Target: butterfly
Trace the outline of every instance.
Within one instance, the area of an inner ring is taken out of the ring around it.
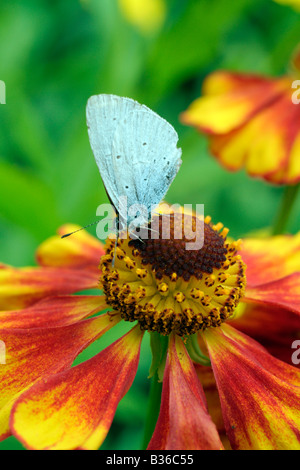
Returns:
[[[86,110],[88,133],[91,147],[108,196],[117,213],[118,220],[122,220],[125,225],[133,227],[147,225],[151,217],[153,210],[161,201],[167,192],[181,165],[181,149],[177,148],[178,136],[173,127],[164,119],[147,107],[129,98],[106,94],[102,94],[89,97]],[[127,207],[136,207],[141,206],[145,209],[139,213],[127,211]],[[126,209],[123,202],[126,196]]]

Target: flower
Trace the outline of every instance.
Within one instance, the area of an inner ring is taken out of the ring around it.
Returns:
[[[294,237],[281,236],[265,240],[248,239],[241,243],[227,241],[228,230],[221,224],[212,225],[210,217],[204,219],[205,236],[203,248],[194,252],[183,249],[184,240],[175,238],[175,223],[183,224],[182,214],[158,214],[158,228],[168,218],[171,227],[169,240],[162,239],[161,234],[155,239],[120,239],[115,253],[114,242],[108,238],[105,247],[85,231],[63,241],[58,235],[44,242],[37,251],[38,268],[15,268],[1,264],[0,317],[0,338],[6,345],[6,365],[1,365],[0,433],[2,440],[12,433],[29,449],[97,449],[105,439],[119,402],[131,386],[137,370],[141,344],[145,331],[169,340],[165,362],[160,412],[148,449],[223,449],[221,439],[226,431],[231,447],[237,449],[269,449],[300,448],[299,424],[300,370],[274,357],[259,343],[241,331],[248,330],[254,337],[261,332],[263,341],[272,338],[271,346],[280,345],[280,325],[289,336],[299,330],[300,296],[299,252],[300,234]],[[92,358],[71,368],[76,355],[120,321],[136,322],[130,331]],[[99,278],[104,295],[70,295],[91,288],[99,287]],[[204,358],[202,351],[209,353],[212,367],[196,364]],[[72,225],[59,229],[59,235],[76,229]],[[245,262],[247,266],[248,283],[245,289]],[[195,215],[190,215],[191,227],[195,222]],[[95,315],[111,306],[108,312]],[[262,318],[257,314],[261,308],[263,312]]]
[[[300,56],[298,52],[293,59],[293,73],[277,78],[268,78],[257,75],[224,71],[216,71],[207,77],[203,86],[203,96],[195,100],[181,116],[182,122],[195,127],[209,136],[210,150],[225,168],[234,171],[244,167],[251,176],[260,177],[274,184],[297,184],[300,180],[300,161],[299,157],[300,147],[300,106],[293,103],[292,98],[297,91],[292,86],[299,71],[299,60]]]
[[[148,34],[160,28],[164,22],[166,15],[166,5],[164,0],[143,0],[142,2],[139,0],[119,0],[119,6],[123,14],[127,20],[135,26],[143,33]]]
[[[276,2],[281,4],[284,5],[289,5],[298,10],[300,9],[300,0],[275,0]]]

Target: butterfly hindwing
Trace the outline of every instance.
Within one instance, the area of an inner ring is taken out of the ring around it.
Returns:
[[[112,160],[116,177],[116,187],[118,194],[125,194],[128,198],[128,205],[139,203],[145,205],[150,211],[151,205],[157,205],[162,200],[178,171],[181,163],[181,149],[177,148],[178,137],[176,132],[170,124],[153,112],[149,112],[146,107],[129,113],[117,126],[113,141]]]
[[[89,137],[93,153],[109,197],[119,213],[119,200],[121,196],[127,196],[128,207],[134,204],[141,204],[147,207],[149,217],[151,206],[159,204],[177,173],[181,163],[181,149],[177,148],[178,137],[176,132],[170,124],[147,107],[138,103],[133,100],[112,95],[100,95],[89,98],[87,106],[87,120]]]

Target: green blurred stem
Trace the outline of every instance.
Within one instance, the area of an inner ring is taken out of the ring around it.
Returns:
[[[290,186],[286,186],[283,194],[283,198],[281,204],[280,209],[273,228],[272,235],[278,235],[284,233],[287,227],[290,216],[300,187],[300,184]]]
[[[198,334],[194,334],[194,335],[189,336],[186,343],[186,348],[192,360],[195,362],[205,366],[211,366],[211,364],[210,359],[203,354],[199,346],[198,339]]]
[[[148,445],[154,431],[157,420],[159,413],[161,400],[162,386],[162,382],[158,382],[158,375],[157,370],[151,380],[151,385],[147,412],[145,428],[144,432],[143,449],[146,449]]]

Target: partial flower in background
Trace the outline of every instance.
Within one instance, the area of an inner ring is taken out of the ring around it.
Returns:
[[[137,370],[141,342],[146,329],[155,340],[166,342],[166,367],[160,371],[163,383],[160,413],[148,449],[221,449],[225,429],[232,449],[299,449],[300,401],[300,370],[276,358],[253,339],[240,331],[245,330],[256,336],[268,337],[270,350],[280,344],[280,326],[284,324],[291,343],[300,330],[300,280],[299,237],[277,237],[266,240],[245,240],[242,250],[239,242],[230,242],[226,239],[228,231],[222,224],[212,225],[210,218],[205,217],[205,244],[200,251],[184,251],[185,240],[174,239],[172,228],[170,240],[119,240],[114,266],[114,242],[108,239],[105,246],[84,231],[65,241],[56,236],[46,241],[38,248],[37,257],[40,267],[20,269],[2,265],[0,272],[1,287],[0,298],[0,337],[7,347],[7,365],[1,367],[0,434],[3,440],[12,433],[31,449],[97,449],[106,437],[119,402],[131,385]],[[76,355],[122,320],[137,322],[129,332],[91,359],[71,368]],[[70,295],[99,285],[100,276],[104,295]],[[180,215],[158,215],[160,221],[170,216],[171,226]],[[68,226],[60,229],[59,234],[73,231],[76,227]],[[97,316],[91,316],[110,307],[115,309]],[[245,260],[247,267],[248,284],[245,290]],[[208,361],[203,352],[210,355],[213,375]],[[202,383],[207,393],[208,409]],[[101,257],[101,272],[97,266]]]
[[[292,97],[296,90],[292,88],[292,84],[299,76],[299,54],[293,58],[293,67],[290,74],[279,78],[268,78],[256,75],[241,73],[233,73],[226,71],[217,71],[207,77],[203,86],[203,96],[194,101],[181,116],[182,123],[193,126],[200,131],[208,135],[211,153],[217,158],[224,167],[232,171],[240,170],[243,166],[251,176],[263,178],[271,183],[292,185],[300,182],[300,105],[293,104]]]
[[[142,33],[147,34],[158,30],[163,24],[165,20],[167,8],[166,7],[165,0],[119,0],[119,5],[122,12],[126,19],[140,30]]]
[[[300,0],[273,0],[277,3],[284,5],[288,5],[293,7],[297,10],[300,10]]]

